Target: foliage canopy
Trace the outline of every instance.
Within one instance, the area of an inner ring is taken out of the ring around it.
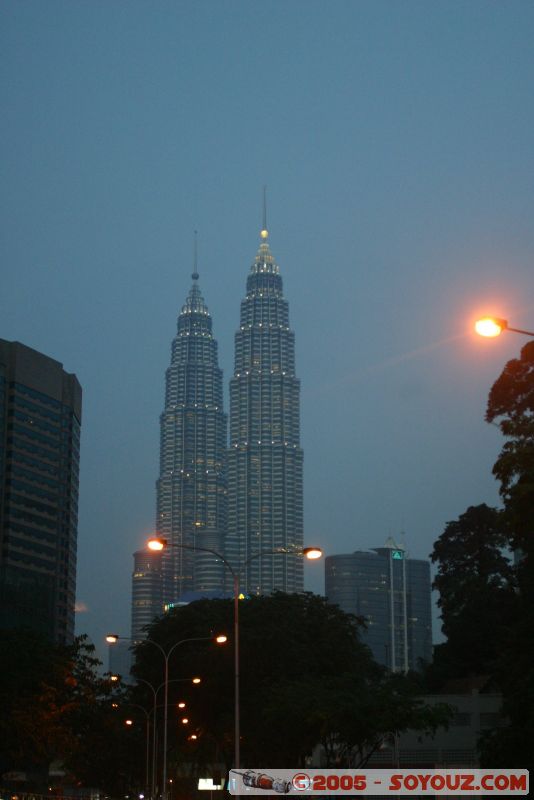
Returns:
[[[486,415],[487,422],[497,422],[506,441],[492,471],[500,483],[500,491],[503,498],[505,517],[511,531],[511,544],[516,549],[518,590],[515,610],[496,670],[496,676],[504,695],[504,712],[508,719],[508,725],[493,732],[483,743],[484,764],[498,763],[504,766],[534,769],[534,751],[532,744],[534,737],[534,341],[530,341],[522,348],[519,359],[510,360],[490,391]]]
[[[112,706],[112,701],[122,705],[126,698],[122,688],[116,689],[107,677],[97,674],[100,663],[94,656],[94,648],[85,637],[79,637],[68,647],[52,645],[48,640],[28,630],[1,630],[0,638],[0,773],[19,771],[28,775],[27,789],[47,791],[49,781],[48,774],[51,763],[60,766],[65,773],[65,781],[71,784],[79,782],[115,793],[135,784],[142,785],[138,767],[137,749],[140,744],[135,732],[125,731],[123,715]]]
[[[419,687],[400,676],[391,676],[373,661],[370,651],[359,641],[357,620],[317,595],[276,593],[270,596],[253,597],[240,603],[241,703],[242,761],[247,764],[268,764],[272,767],[302,766],[316,744],[323,743],[329,760],[354,765],[361,763],[381,744],[386,731],[400,731],[407,728],[430,729],[447,717],[443,708],[433,709],[421,706],[416,697]],[[184,736],[174,736],[175,754],[189,752],[211,761],[217,758],[230,767],[233,760],[234,695],[233,690],[233,643],[231,638],[223,650],[208,642],[185,643],[177,648],[171,659],[170,673],[173,680],[198,673],[204,677],[200,688],[188,687],[188,699],[191,705],[191,719],[199,738],[193,746]],[[168,650],[175,642],[224,630],[230,633],[233,621],[233,602],[205,600],[175,610],[149,628],[149,637]],[[156,686],[161,683],[163,666],[161,654],[147,642],[137,648],[136,674]],[[176,701],[188,684],[172,683],[172,701]],[[147,703],[150,697],[140,683],[137,696]]]
[[[433,586],[439,591],[438,605],[441,611],[442,629],[447,638],[446,642],[435,649],[434,662],[429,670],[431,689],[438,689],[448,679],[491,673],[500,655],[509,625],[513,619],[516,602],[514,570],[506,550],[509,544],[509,532],[502,512],[483,504],[469,509],[456,520],[448,522],[444,531],[434,544],[430,559],[438,567]]]

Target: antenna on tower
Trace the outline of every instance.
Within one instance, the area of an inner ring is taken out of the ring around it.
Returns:
[[[192,280],[198,280],[199,276],[197,266],[198,268],[198,232],[196,229],[194,232],[194,254],[193,258],[194,264],[194,269],[192,275]]]
[[[268,238],[267,219],[267,211],[266,190],[267,186],[263,185],[263,212],[261,236],[262,239],[265,240]]]

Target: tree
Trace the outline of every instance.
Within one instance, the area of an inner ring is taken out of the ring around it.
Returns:
[[[61,653],[43,637],[30,631],[12,630],[0,632],[0,705],[2,712],[0,719],[0,766],[2,771],[15,770],[39,773],[47,772],[49,763],[59,755],[68,739],[61,724],[61,709],[64,704],[60,698],[61,689],[66,677],[64,659]]]
[[[502,512],[484,505],[472,506],[456,520],[448,522],[444,531],[435,543],[431,558],[438,568],[433,587],[439,591],[438,605],[441,610],[442,629],[448,641],[436,649],[434,662],[429,671],[432,688],[438,688],[447,678],[457,678],[491,673],[501,652],[503,640],[514,615],[516,603],[514,568],[505,552],[510,543],[509,530]]]
[[[115,688],[107,677],[97,674],[100,663],[94,656],[94,648],[85,637],[78,637],[72,645],[65,647],[52,644],[46,639],[28,630],[0,630],[0,768],[1,772],[20,771],[28,774],[29,785],[25,787],[38,791],[48,788],[48,773],[51,762],[59,762],[70,780],[101,788],[111,792],[123,791],[139,772],[138,766],[142,761],[136,752],[136,743],[124,728],[121,717],[111,703],[124,701],[124,690]]]
[[[339,758],[346,764],[375,746],[387,731],[410,727],[427,728],[436,724],[438,712],[423,708],[401,675],[393,679],[373,661],[370,651],[359,641],[357,620],[319,596],[276,593],[243,600],[240,605],[242,763],[275,767],[294,767],[302,764],[315,745],[321,741],[329,746],[332,759]],[[186,746],[191,758],[200,754],[206,740],[211,743],[211,762],[216,750],[221,761],[230,766],[233,759],[233,644],[231,640],[223,650],[202,642],[185,644],[176,649],[170,664],[170,679],[196,674],[199,670],[204,679],[198,690],[190,689],[189,696],[192,723],[199,738],[193,746],[181,737],[180,753]],[[177,609],[152,625],[149,635],[167,650],[175,642],[191,637],[208,635],[221,629],[232,631],[233,611],[232,602],[204,600]],[[136,674],[158,686],[162,679],[163,658],[148,642],[137,647]],[[178,683],[172,683],[171,702],[176,700]],[[142,699],[144,691],[142,683],[137,691]]]
[[[497,420],[502,433],[507,439],[493,468],[493,472],[501,484],[500,492],[503,498],[508,519],[512,529],[515,544],[527,553],[534,553],[534,341],[530,341],[522,348],[520,358],[509,361],[490,391],[485,419],[492,424]]]
[[[102,663],[94,656],[95,647],[84,637],[78,637],[67,651],[69,674],[69,696],[71,707],[63,720],[70,733],[71,745],[64,753],[64,765],[83,785],[98,787],[114,795],[128,793],[133,786],[144,787],[144,749],[143,726],[138,726],[128,730],[123,720],[132,713],[128,706],[129,692],[121,683],[117,685],[110,681],[109,674],[101,675],[98,670]]]
[[[534,341],[530,341],[521,349],[520,358],[509,361],[490,391],[485,419],[491,423],[497,423],[506,441],[493,468],[493,473],[501,483],[500,492],[504,502],[506,520],[511,530],[511,537],[518,559],[517,577],[518,583],[517,605],[502,650],[496,673],[504,695],[504,712],[508,719],[508,725],[492,732],[483,743],[484,764],[534,769],[534,652]]]
[[[444,704],[428,705],[420,700],[420,686],[403,675],[379,669],[372,680],[360,673],[348,672],[323,680],[310,678],[292,684],[286,683],[274,687],[271,701],[263,711],[262,717],[277,731],[276,744],[278,751],[277,763],[283,760],[283,754],[300,745],[297,761],[294,754],[292,764],[304,765],[304,759],[319,742],[323,747],[329,767],[343,766],[358,768],[366,766],[370,758],[382,745],[386,734],[393,731],[400,732],[409,728],[424,733],[434,733],[438,726],[447,724],[451,715],[449,707]],[[280,726],[280,708],[290,715],[290,725]]]

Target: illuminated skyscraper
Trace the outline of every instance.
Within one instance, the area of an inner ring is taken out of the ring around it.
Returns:
[[[303,563],[298,556],[283,557],[270,554],[271,550],[282,549],[290,552],[301,549],[303,544],[303,509],[302,488],[303,453],[300,447],[299,402],[300,384],[295,374],[294,334],[289,327],[288,303],[283,296],[282,277],[270,249],[264,220],[260,246],[247,278],[246,298],[242,301],[240,327],[235,336],[235,371],[230,383],[230,444],[228,458],[228,531],[226,541],[226,555],[235,567],[241,571],[241,584],[248,593],[269,593],[275,590],[290,592],[303,591]],[[264,550],[264,556],[253,557]]]
[[[218,367],[217,344],[212,333],[212,320],[198,286],[196,256],[192,287],[178,318],[177,333],[171,347],[171,362],[166,374],[165,408],[160,419],[160,474],[157,484],[157,532],[172,544],[210,548],[218,552],[223,552],[226,523],[226,417],[223,411],[222,371]],[[183,593],[191,590],[201,592],[222,589],[224,582],[223,564],[210,554],[170,546],[163,554],[163,601],[167,603],[179,600]]]

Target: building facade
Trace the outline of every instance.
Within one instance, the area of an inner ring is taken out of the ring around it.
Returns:
[[[368,551],[357,551],[351,554],[330,556],[325,559],[325,591],[328,601],[339,606],[345,612],[364,618],[367,628],[361,631],[361,639],[371,650],[376,661],[394,671],[406,672],[410,669],[420,669],[421,661],[430,662],[432,657],[431,602],[430,565],[428,561],[407,558],[404,547],[389,537],[384,546]]]
[[[283,550],[290,553],[300,551],[303,544],[303,512],[302,483],[303,455],[300,445],[299,399],[300,385],[295,373],[295,334],[290,330],[288,304],[283,295],[282,278],[269,246],[265,224],[261,234],[261,243],[247,279],[245,299],[241,303],[240,327],[235,336],[235,369],[230,384],[230,443],[228,455],[228,531],[226,541],[226,556],[240,573],[242,589],[249,593],[269,593],[275,590],[298,592],[303,590],[303,563],[298,555],[280,556],[272,555],[272,550]]]
[[[72,642],[74,634],[80,438],[82,391],[76,376],[65,372],[60,363],[20,343],[0,340],[0,627],[28,627],[61,644]]]
[[[166,373],[165,407],[160,419],[160,472],[157,484],[157,533],[171,544],[163,553],[163,603],[178,602],[184,592],[193,591],[201,592],[222,589],[224,585],[224,566],[212,554],[191,548],[207,548],[223,554],[227,504],[226,469],[226,417],[223,410],[222,372],[218,365],[217,343],[212,334],[212,320],[198,286],[198,273],[195,266],[192,288],[178,318],[177,334],[172,343],[170,365]]]
[[[396,742],[386,741],[384,748],[374,752],[368,763],[368,767],[385,769],[392,768],[480,768],[480,739],[496,728],[506,725],[506,719],[502,711],[502,695],[496,691],[488,676],[477,676],[448,682],[438,694],[421,696],[421,701],[430,706],[445,704],[451,708],[453,715],[446,726],[439,726],[435,732],[425,734],[420,731],[407,730],[397,735]]]
[[[145,627],[152,623],[154,619],[162,614],[164,604],[163,593],[162,552],[155,552],[145,548],[134,553],[134,568],[132,578],[131,639],[135,642],[139,642],[146,636]],[[109,649],[115,651],[119,642]]]

